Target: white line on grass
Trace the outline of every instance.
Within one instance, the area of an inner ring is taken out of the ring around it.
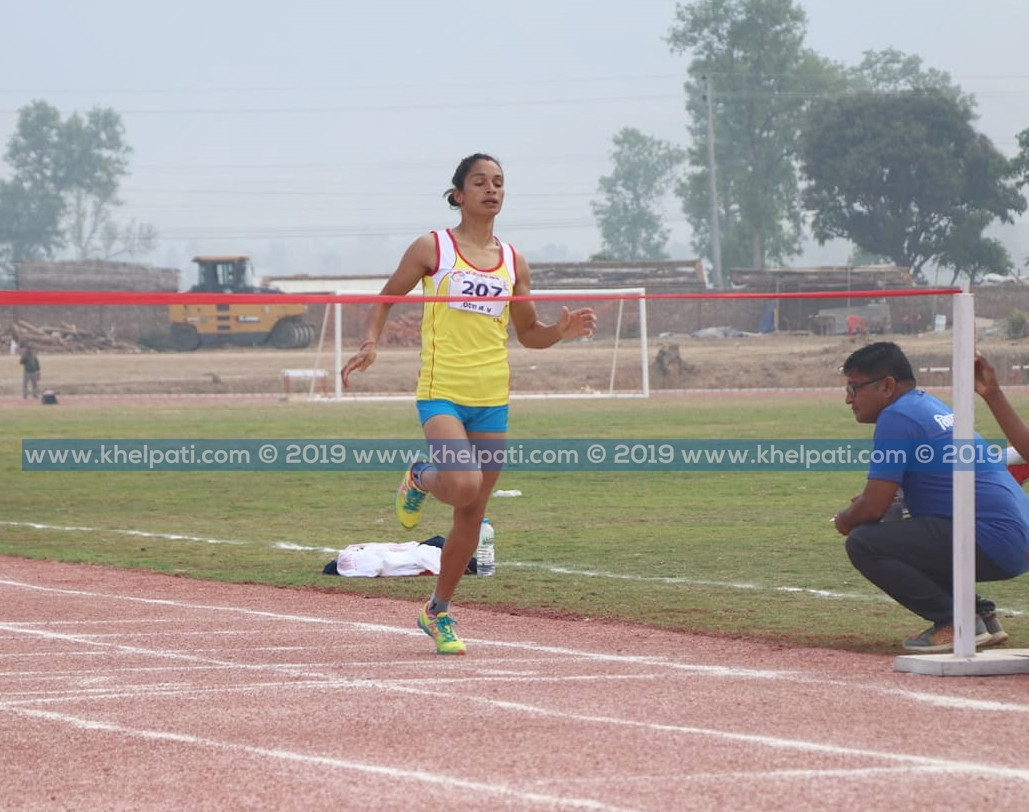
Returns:
[[[873,602],[889,602],[883,595],[839,592],[802,587],[784,586],[773,586],[744,582],[729,582],[681,577],[646,576],[552,566],[540,563],[509,561],[504,565],[513,568],[535,569],[554,574],[649,583],[662,583],[675,585],[702,586],[740,590],[800,594],[826,598]],[[128,530],[52,525],[28,522],[0,521],[0,525],[67,532],[82,532],[103,533],[179,541],[192,541],[211,544],[227,544],[244,546],[255,542],[238,541]],[[339,553],[337,548],[307,547],[285,542],[274,542],[267,546],[279,549],[303,552]],[[1021,611],[1002,609],[1005,615],[1022,615]]]
[[[852,593],[802,587],[782,586],[774,586],[743,582],[728,582],[672,576],[646,576],[591,570],[580,570],[564,567],[558,567],[537,563],[511,562],[505,561],[504,567],[539,569],[550,573],[640,582],[692,586],[707,586],[741,590],[764,591],[777,593],[798,594],[834,599],[881,603],[894,603],[890,597],[881,594]],[[1004,616],[1014,617],[1025,615],[1026,611],[998,607],[997,612]]]
[[[41,530],[68,532],[106,533],[119,535],[177,541],[191,541],[212,544],[224,544],[245,546],[249,542],[217,539],[175,534],[159,533],[153,533],[144,531],[117,529],[104,529],[80,526],[62,526],[31,522],[0,521],[0,525],[19,527]]]
[[[728,582],[672,576],[644,576],[595,570],[581,570],[564,567],[558,567],[539,563],[517,562],[505,562],[504,565],[516,568],[537,569],[554,574],[563,574],[577,576],[652,583],[663,583],[675,585],[707,586],[745,590],[764,590],[776,592],[801,593],[830,598],[870,601],[888,600],[877,595],[837,592],[826,590],[798,587],[777,587],[745,582]]]

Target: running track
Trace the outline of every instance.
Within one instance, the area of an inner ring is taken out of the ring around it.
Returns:
[[[1029,793],[1029,680],[1024,676],[938,678],[893,672],[891,657],[826,650],[799,650],[758,643],[580,621],[540,620],[457,607],[459,630],[470,646],[467,657],[436,657],[429,639],[413,626],[417,606],[405,602],[256,586],[215,584],[137,572],[0,557],[0,808],[35,810],[498,810],[883,809],[1025,809]]]

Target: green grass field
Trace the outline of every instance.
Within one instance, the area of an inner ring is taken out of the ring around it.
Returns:
[[[521,498],[494,498],[488,511],[497,531],[498,574],[492,579],[464,578],[455,603],[511,610],[615,619],[694,632],[772,639],[783,643],[896,653],[900,638],[921,630],[925,623],[886,599],[852,569],[828,518],[864,486],[862,472],[510,472],[502,475],[499,488],[521,490]],[[22,438],[220,438],[417,439],[420,435],[412,403],[165,404],[141,402],[137,405],[95,406],[67,403],[57,407],[19,406],[5,409],[0,474],[5,510],[0,520],[0,554],[151,570],[195,578],[421,599],[431,591],[432,578],[343,579],[320,574],[335,551],[351,543],[421,539],[447,532],[450,509],[429,500],[417,531],[403,531],[393,518],[392,497],[400,472],[22,472]],[[840,394],[831,396],[699,396],[668,399],[515,401],[512,406],[511,439],[620,438],[868,439],[871,427],[856,425]],[[1029,612],[1024,578],[984,587],[1004,610]],[[1029,645],[1029,623],[1015,616],[1006,623],[1014,645]],[[988,437],[999,434],[987,412],[980,411],[975,425]]]

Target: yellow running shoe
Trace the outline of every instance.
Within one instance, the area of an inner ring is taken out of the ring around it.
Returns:
[[[435,641],[437,654],[462,655],[466,654],[466,647],[464,643],[455,633],[453,627],[456,623],[447,612],[441,612],[433,617],[427,613],[428,602],[422,608],[417,625]]]
[[[412,475],[413,465],[426,461],[420,456],[407,471],[397,491],[395,499],[395,511],[397,519],[405,529],[411,529],[417,526],[420,520],[421,507],[427,495],[427,491],[422,490],[414,483]]]

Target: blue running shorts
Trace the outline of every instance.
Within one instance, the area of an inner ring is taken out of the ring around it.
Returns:
[[[416,404],[420,421],[423,426],[430,418],[439,415],[450,415],[458,419],[469,433],[485,432],[494,433],[506,433],[508,429],[508,405],[484,407],[463,406],[444,399],[432,399],[430,400],[417,400]]]

